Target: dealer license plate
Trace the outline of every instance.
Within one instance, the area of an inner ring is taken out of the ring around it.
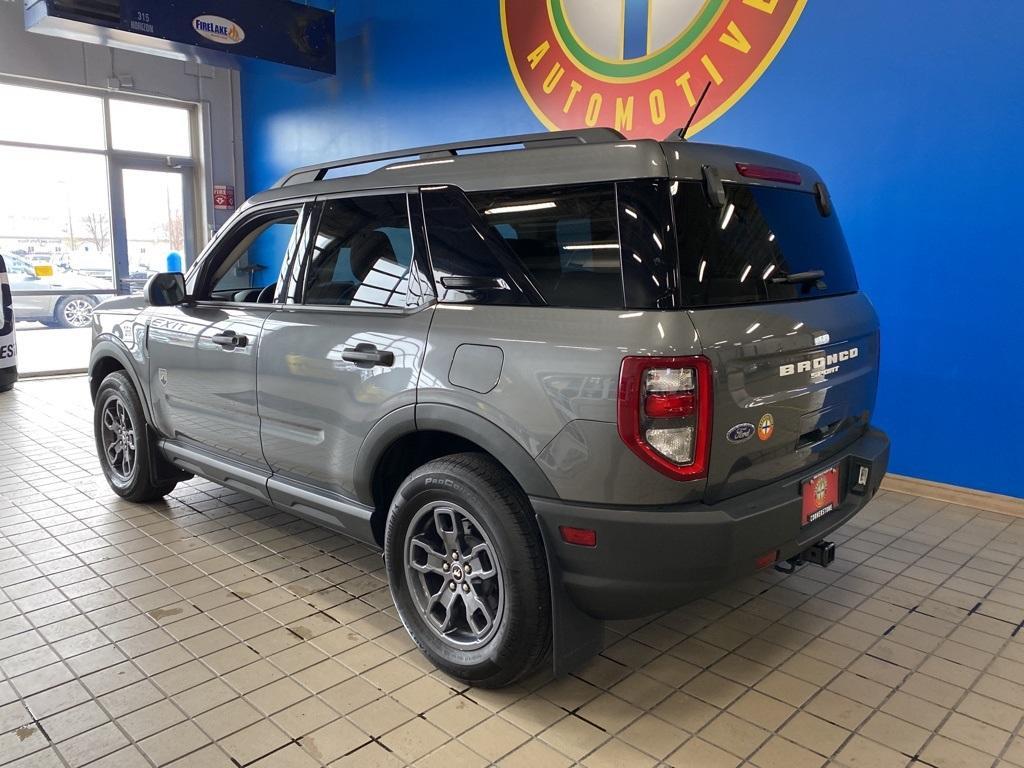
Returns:
[[[839,503],[839,472],[837,467],[833,467],[804,482],[802,488],[802,525],[806,526],[818,520],[836,508]]]

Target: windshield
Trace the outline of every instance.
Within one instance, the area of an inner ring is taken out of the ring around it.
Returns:
[[[673,197],[679,245],[684,306],[697,307],[787,301],[856,292],[858,285],[848,249],[836,215],[822,216],[814,194],[796,190],[726,183],[727,201],[721,209],[710,207],[700,182],[680,182]]]
[[[13,272],[18,272],[26,274],[35,275],[35,271],[29,263],[18,257],[14,256],[4,255],[4,258],[7,264],[8,271]]]

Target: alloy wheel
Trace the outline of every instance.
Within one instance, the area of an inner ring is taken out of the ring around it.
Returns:
[[[93,312],[93,307],[91,303],[82,298],[73,298],[66,303],[63,309],[63,317],[68,325],[75,328],[87,327],[91,321]]]
[[[101,441],[108,466],[116,481],[122,485],[126,485],[131,481],[135,468],[137,456],[137,447],[136,432],[125,404],[118,396],[113,396],[108,399],[103,407],[101,422]]]
[[[504,584],[501,566],[490,538],[475,516],[459,505],[444,501],[429,504],[420,509],[413,518],[407,531],[404,548],[406,577],[414,603],[429,629],[446,643],[461,650],[471,650],[485,645],[500,627],[504,612]]]

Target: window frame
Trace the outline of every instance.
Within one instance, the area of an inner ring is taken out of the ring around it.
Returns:
[[[303,244],[295,255],[288,272],[295,268],[295,261],[300,260],[294,278],[297,289],[294,296],[278,296],[282,306],[294,311],[327,312],[340,312],[354,314],[383,314],[401,315],[412,314],[437,302],[432,276],[426,254],[426,242],[419,191],[416,187],[376,187],[364,189],[318,195],[309,202],[310,211]],[[408,285],[415,279],[428,289],[418,304],[409,304],[409,292],[407,287],[405,306],[385,307],[319,304],[304,304],[308,278],[322,215],[328,203],[338,200],[387,196],[404,195],[406,199],[406,210],[413,247]]]

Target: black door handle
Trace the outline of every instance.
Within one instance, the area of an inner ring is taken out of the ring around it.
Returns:
[[[378,365],[389,367],[394,366],[394,352],[379,349],[372,344],[360,343],[354,348],[343,349],[342,360],[355,363],[360,367],[371,368]]]
[[[226,331],[210,337],[212,342],[227,349],[232,349],[246,347],[248,343],[248,337],[243,335],[238,334],[233,331]]]

